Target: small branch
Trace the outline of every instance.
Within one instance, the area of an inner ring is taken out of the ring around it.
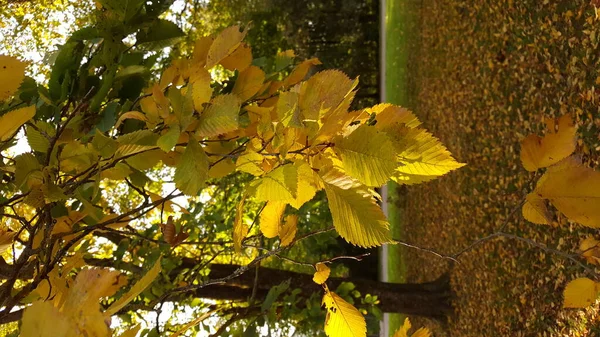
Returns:
[[[454,262],[459,262],[455,256],[450,256],[442,254],[434,250],[427,248],[425,248],[407,243],[399,240],[394,239],[393,242],[400,245],[414,249],[428,253],[438,257],[444,259],[450,260]]]

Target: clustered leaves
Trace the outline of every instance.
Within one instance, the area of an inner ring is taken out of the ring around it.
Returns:
[[[245,243],[254,223],[247,214],[255,205],[261,205],[258,228],[265,238],[279,238],[280,248],[295,245],[301,207],[324,189],[336,231],[348,242],[361,247],[372,247],[392,242],[388,222],[378,203],[380,197],[374,189],[391,180],[410,185],[433,179],[461,166],[438,140],[419,126],[420,122],[410,111],[387,103],[357,111],[349,111],[359,82],[334,69],[309,75],[310,68],[320,63],[316,58],[299,63],[289,74],[253,65],[252,49],[242,42],[247,31],[234,25],[215,36],[200,37],[190,58],[173,60],[157,81],[151,83],[133,100],[121,105],[111,99],[127,84],[120,81],[142,71],[139,65],[120,66],[108,61],[124,47],[103,34],[104,68],[98,83],[75,97],[75,82],[87,38],[69,40],[58,55],[48,86],[39,88],[40,104],[8,109],[0,118],[0,144],[3,150],[13,149],[21,129],[32,150],[3,160],[1,170],[13,177],[11,189],[3,190],[2,206],[12,209],[3,220],[2,248],[12,241],[38,257],[40,265],[31,283],[20,291],[11,306],[31,293],[38,293],[23,314],[23,336],[48,336],[59,331],[73,335],[107,336],[112,333],[104,321],[122,310],[161,273],[161,258],[127,293],[115,297],[116,291],[127,283],[118,272],[103,268],[86,268],[82,254],[84,238],[121,229],[135,220],[150,220],[149,211],[159,210],[163,240],[173,248],[185,242],[189,234],[177,228],[171,199],[183,195],[194,199],[207,190],[207,183],[238,172],[252,177],[236,207],[231,235],[236,253],[246,254]],[[323,305],[328,309],[324,332],[329,336],[366,336],[366,321],[358,309],[327,288],[328,267],[317,263],[314,281],[324,287]],[[15,58],[0,56],[0,101],[17,94],[26,66]],[[140,206],[116,207],[102,190],[112,183],[123,183],[145,199]],[[136,35],[138,43],[163,42],[180,34],[168,21],[159,19],[152,28],[141,29]],[[176,191],[162,198],[148,177],[151,172],[162,174],[170,169]],[[122,8],[111,2],[101,2],[108,19],[132,19],[142,7]],[[230,85],[220,85],[215,78],[216,70],[234,72]],[[100,301],[108,298],[115,299],[102,311]],[[277,57],[293,59],[294,53],[286,50]],[[161,223],[164,210],[170,214],[166,223]],[[78,32],[95,37],[99,32]],[[28,261],[18,259],[15,267]],[[68,274],[78,275],[72,281]]]
[[[534,134],[527,136],[521,143],[521,159],[524,167],[530,171],[535,171],[541,168],[548,168],[538,181],[533,192],[529,193],[523,206],[522,211],[524,218],[534,223],[541,224],[551,224],[553,220],[553,214],[547,206],[548,202],[570,220],[592,228],[600,228],[600,173],[590,168],[583,166],[577,155],[572,155],[576,148],[576,129],[570,116],[565,115],[556,120],[549,120],[547,124],[548,132],[543,138]],[[570,282],[564,292],[564,307],[575,308],[582,308],[591,305],[600,293],[600,284],[588,278],[579,278]],[[596,240],[589,238],[580,243],[582,254],[590,263],[597,264],[596,255]]]

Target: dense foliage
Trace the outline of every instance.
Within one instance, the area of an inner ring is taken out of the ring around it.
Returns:
[[[20,321],[21,336],[136,335],[146,312],[153,312],[157,323],[145,326],[142,336],[201,329],[217,335],[255,332],[267,324],[285,334],[292,329],[310,331],[323,325],[321,302],[326,309],[324,332],[330,336],[366,336],[365,314],[379,315],[376,296],[358,293],[350,283],[328,289],[329,263],[354,256],[320,257],[306,251],[323,243],[332,244],[333,229],[349,243],[366,248],[393,242],[375,188],[392,179],[409,185],[431,180],[461,166],[435,137],[420,127],[420,123],[410,111],[387,103],[356,111],[350,109],[359,82],[334,69],[311,73],[310,69],[321,62],[315,57],[298,63],[292,50],[279,51],[275,56],[257,60],[244,40],[248,30],[233,25],[216,35],[198,37],[190,57],[172,59],[159,77],[157,70],[165,62],[163,49],[186,35],[174,22],[162,18],[170,1],[105,1],[98,1],[90,25],[75,31],[59,49],[45,85],[24,76],[26,64],[13,57],[0,55],[1,99],[0,134],[3,179],[1,188],[3,272],[0,322]],[[316,273],[314,293],[295,289],[294,279],[270,288],[265,296],[259,291],[260,275],[273,258]],[[254,278],[251,295],[233,298],[236,283],[252,270]]]

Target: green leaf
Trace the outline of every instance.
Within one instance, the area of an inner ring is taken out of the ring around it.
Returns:
[[[151,49],[159,47],[165,47],[175,42],[175,40],[185,35],[185,33],[174,23],[167,20],[159,19],[148,28],[139,32],[136,37],[137,43],[140,44],[152,43],[150,47]]]
[[[181,134],[180,126],[176,125],[172,125],[167,132],[160,137],[157,141],[157,146],[165,152],[169,152],[174,148]]]
[[[238,98],[232,94],[216,96],[211,102],[211,104],[201,115],[199,119],[199,124],[195,134],[201,137],[211,137],[237,130],[239,127],[239,117],[240,103]]]
[[[349,175],[357,179],[362,183],[368,186],[381,186],[387,182],[397,166],[396,157],[393,146],[387,135],[383,132],[379,131],[374,127],[366,125],[362,125],[355,130],[348,136],[335,141],[335,145],[334,149],[339,153],[345,170]]]
[[[188,144],[176,169],[174,177],[175,184],[178,189],[187,195],[194,196],[204,187],[204,183],[208,176],[209,162],[208,158],[201,146],[192,136]]]
[[[265,312],[266,311],[270,310],[270,309],[279,296],[285,292],[289,288],[290,284],[290,280],[288,280],[283,282],[278,285],[271,288],[267,294],[264,301],[261,306],[261,311]]]

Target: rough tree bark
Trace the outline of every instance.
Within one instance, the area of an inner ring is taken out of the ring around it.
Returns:
[[[426,317],[443,320],[452,312],[451,302],[452,292],[450,288],[448,275],[443,275],[435,281],[415,284],[407,283],[402,284],[381,282],[357,278],[331,278],[326,282],[331,289],[335,289],[341,282],[352,282],[361,293],[375,295],[381,300],[380,308],[383,312],[394,313],[401,313]],[[312,281],[312,275],[261,267],[258,270],[259,281],[257,285],[257,298],[263,298],[271,288],[287,280],[291,280],[291,288],[298,288],[302,290],[302,294],[309,296],[313,293],[322,293],[321,287]],[[223,285],[211,286],[197,290],[195,296],[205,298],[227,300],[242,300],[250,297],[254,283],[255,269],[253,268],[247,272]],[[225,277],[233,273],[240,266],[220,264],[213,264],[209,275],[210,279]]]

